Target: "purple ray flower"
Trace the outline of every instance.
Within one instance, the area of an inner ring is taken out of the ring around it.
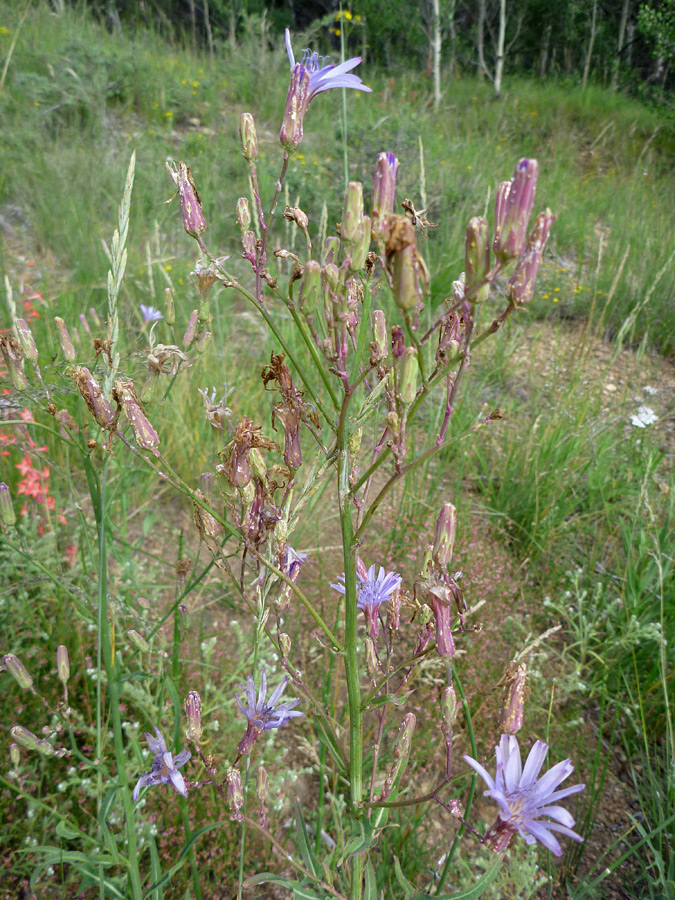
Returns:
[[[369,634],[375,641],[379,634],[378,610],[381,604],[390,600],[401,585],[402,579],[400,575],[392,572],[385,572],[384,568],[380,566],[376,577],[375,572],[375,565],[371,565],[365,574],[357,570],[358,590],[357,605],[365,614]],[[344,579],[344,574],[337,577],[340,583],[330,585],[341,594],[345,594]]]
[[[157,321],[164,318],[163,314],[155,307],[142,304],[140,304],[140,310],[146,323]]]
[[[248,721],[247,732],[238,744],[239,755],[244,755],[249,753],[255,741],[263,731],[281,727],[287,724],[292,718],[304,716],[302,712],[293,709],[301,700],[293,699],[279,703],[290,678],[285,677],[266,702],[267,683],[266,672],[263,667],[259,692],[256,700],[256,689],[254,679],[249,676],[247,680],[247,686],[242,685],[241,688],[245,693],[246,706],[242,701],[239,695],[235,694],[237,705]]]
[[[185,797],[187,796],[186,785],[182,774],[177,770],[190,759],[191,755],[190,751],[186,750],[181,751],[174,759],[172,755],[168,750],[164,739],[159,729],[155,727],[156,738],[147,732],[146,737],[150,748],[154,755],[151,772],[141,777],[134,788],[133,795],[134,803],[138,800],[141,787],[171,783],[177,791]]]
[[[303,139],[303,121],[308,105],[315,95],[333,88],[350,88],[371,93],[370,88],[362,84],[361,80],[357,75],[349,74],[361,61],[361,57],[352,58],[336,66],[325,62],[316,52],[305,50],[301,62],[296,63],[292,48],[289,29],[285,30],[286,48],[290,64],[291,78],[280,135],[281,144],[288,152],[297,149]]]
[[[495,800],[499,807],[499,818],[486,834],[487,843],[497,852],[504,852],[516,831],[529,844],[539,842],[557,856],[562,855],[562,848],[552,832],[557,832],[581,842],[583,838],[572,830],[575,822],[571,814],[562,807],[550,803],[584,790],[586,785],[578,784],[559,790],[555,790],[575,769],[568,758],[557,764],[537,780],[549,748],[545,742],[537,740],[531,750],[523,769],[518,741],[515,736],[503,734],[496,750],[497,767],[494,779],[477,761],[468,756],[462,758],[482,777],[489,789],[483,793]],[[541,816],[547,816],[556,821],[542,820]]]

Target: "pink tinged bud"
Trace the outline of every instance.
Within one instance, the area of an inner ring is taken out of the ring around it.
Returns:
[[[231,767],[226,774],[226,778],[228,802],[233,819],[237,821],[241,819],[241,810],[244,804],[244,795],[241,777],[238,769]]]
[[[296,150],[303,138],[303,120],[311,97],[310,92],[310,72],[300,64],[295,64],[291,70],[290,83],[279,137],[282,145],[289,152]]]
[[[16,521],[16,515],[14,510],[10,490],[4,482],[0,484],[0,523],[6,527],[11,527],[15,525]]]
[[[169,326],[173,326],[175,323],[175,306],[173,296],[173,291],[169,288],[164,289],[164,304],[165,308],[164,315],[164,319]]]
[[[372,679],[376,679],[380,673],[380,669],[377,656],[375,644],[371,637],[365,637],[365,655],[366,667],[368,674]]]
[[[255,265],[257,257],[257,239],[255,234],[251,229],[244,231],[241,237],[241,240],[243,252],[242,256],[252,264]]]
[[[25,667],[15,655],[8,654],[2,657],[3,664],[7,670],[13,677],[19,686],[24,690],[34,691],[33,686],[33,680]]]
[[[81,324],[86,334],[91,335],[91,330],[89,326],[87,318],[85,313],[81,313],[79,317]]]
[[[528,224],[532,209],[536,190],[538,171],[538,164],[536,160],[524,158],[517,164],[508,194],[499,240],[499,245],[495,247],[495,254],[503,261],[514,258],[520,255],[526,243]]]
[[[168,170],[177,188],[180,200],[183,222],[185,230],[191,237],[198,238],[206,229],[206,223],[202,211],[201,201],[189,168],[182,160],[176,168],[175,163],[167,163]]]
[[[399,392],[401,402],[406,406],[410,406],[413,402],[415,398],[417,390],[418,362],[416,347],[408,347],[404,352],[400,379]]]
[[[266,769],[262,766],[260,766],[257,771],[256,776],[256,794],[258,799],[261,804],[265,803],[267,799],[269,791],[269,778]]]
[[[291,649],[291,640],[288,634],[284,633],[281,633],[279,639],[282,656],[283,659],[287,659],[290,653]]]
[[[451,729],[457,718],[458,708],[455,690],[452,686],[448,686],[442,691],[441,706],[441,710],[443,722],[444,729]]]
[[[109,428],[115,423],[115,412],[111,404],[105,396],[101,387],[86,367],[79,366],[74,369],[73,377],[80,392],[92,415],[101,428]]]
[[[362,229],[360,239],[353,248],[349,267],[351,272],[358,272],[364,267],[370,246],[371,238],[371,219],[367,216],[363,217]]]
[[[317,306],[321,292],[321,267],[318,261],[310,260],[305,264],[300,285],[299,298],[299,305],[304,315],[312,315]]]
[[[325,241],[324,246],[322,260],[322,265],[336,264],[339,258],[340,240],[337,236],[328,236]]]
[[[501,711],[500,722],[501,731],[506,734],[515,735],[522,727],[524,719],[524,702],[527,677],[527,667],[524,662],[515,667],[511,662],[507,671],[507,677],[504,697]]]
[[[258,145],[255,121],[251,113],[243,113],[240,118],[239,129],[242,150],[242,154],[247,161],[253,161],[258,155]]]
[[[60,645],[57,649],[57,674],[59,679],[64,686],[67,685],[70,675],[70,666],[68,650],[65,645]]]
[[[439,514],[436,525],[435,536],[432,559],[445,570],[451,561],[456,533],[457,511],[453,504],[448,502],[444,504]]]
[[[393,153],[380,153],[377,158],[373,183],[371,207],[372,223],[372,230],[376,237],[382,234],[386,226],[386,217],[393,213],[395,200],[396,179],[399,163]]]
[[[358,576],[361,581],[368,581],[368,569],[362,559],[357,555],[356,562],[356,571]]]
[[[206,498],[204,494],[200,489],[195,490],[195,499],[193,502],[193,519],[202,539],[207,540],[220,536],[223,530],[221,525],[214,516],[210,513],[197,501],[206,502]]]
[[[38,750],[38,747],[41,742],[32,732],[21,726],[13,726],[10,730],[10,734],[13,740],[20,746],[30,750]]]
[[[506,205],[509,193],[511,189],[511,181],[505,181],[500,183],[497,189],[495,201],[493,251],[499,256],[502,231],[506,209]]]
[[[363,239],[363,190],[361,182],[349,182],[345,195],[340,231],[342,242],[352,246]]]
[[[392,327],[392,333],[391,331],[392,338],[391,342],[393,355],[395,359],[399,359],[403,354],[405,350],[405,340],[402,328],[398,325]]]
[[[90,315],[96,327],[100,327],[101,323],[100,319],[96,310],[92,307],[90,307],[89,310]]]
[[[183,339],[183,346],[187,348],[191,345],[195,338],[198,322],[199,310],[193,310],[190,316],[186,330]]]
[[[159,443],[159,438],[144,412],[142,405],[135,393],[133,382],[119,379],[114,385],[112,394],[119,407],[123,408],[131,427],[138,445],[141,449],[149,451],[157,455]]]
[[[241,197],[237,200],[236,209],[236,222],[242,232],[243,232],[250,228],[251,222],[251,216],[249,202],[246,198]]]
[[[405,715],[400,725],[398,734],[393,747],[393,755],[396,760],[401,760],[408,756],[411,746],[412,737],[416,723],[416,717],[412,712]]]
[[[387,627],[393,631],[398,631],[400,626],[401,595],[401,591],[397,589],[392,596],[387,609]]]
[[[74,346],[67,328],[63,319],[57,316],[54,319],[54,320],[58,333],[62,351],[65,359],[69,362],[74,362],[76,358]]]
[[[187,696],[185,703],[186,727],[185,733],[187,740],[194,743],[198,743],[201,739],[203,731],[201,723],[202,704],[199,693],[195,691],[190,691]]]
[[[17,390],[22,390],[28,387],[28,382],[23,369],[23,356],[20,344],[10,331],[0,335],[0,347],[9,373],[12,386]]]
[[[207,348],[212,338],[212,333],[208,331],[202,331],[200,335],[196,345],[196,349],[197,353],[202,354]]]
[[[436,642],[438,655],[444,658],[453,658],[455,654],[456,650],[454,639],[452,633],[452,621],[453,615],[449,605],[445,602],[437,597],[432,593],[430,596],[431,604],[435,618],[436,634]]]
[[[481,217],[472,217],[468,223],[465,242],[465,263],[466,297],[472,303],[482,302],[489,296],[490,284],[485,282],[480,288],[476,288],[490,271],[490,240],[489,225],[486,218]]]
[[[38,352],[37,347],[28,323],[22,318],[17,318],[14,323],[18,339],[22,350],[25,357],[30,360],[33,364],[37,364],[38,360]]]
[[[551,227],[556,218],[549,209],[537,216],[534,228],[529,238],[527,246],[518,259],[514,272],[508,282],[507,291],[511,303],[515,305],[523,305],[530,301],[533,295],[536,280],[543,257],[543,252],[547,243]]]

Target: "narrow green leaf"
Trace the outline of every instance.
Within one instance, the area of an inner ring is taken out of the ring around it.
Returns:
[[[398,858],[394,855],[394,869],[396,878],[404,893],[402,900],[411,900],[415,893],[415,888],[405,877],[402,871]]]
[[[363,852],[371,847],[373,843],[373,829],[369,821],[365,819],[359,819],[354,822],[352,828],[352,834],[344,848],[341,859],[338,865],[343,865],[349,857],[357,853]]]
[[[296,828],[296,836],[297,846],[300,853],[307,868],[314,877],[320,877],[321,867],[319,862],[314,853],[308,836],[306,827],[297,799],[294,799],[293,804],[295,812]]]
[[[495,854],[496,859],[479,880],[470,887],[464,890],[450,894],[432,895],[421,892],[415,894],[413,900],[427,900],[427,898],[433,898],[433,900],[477,900],[487,889],[491,885],[498,873],[503,860],[503,853]]]
[[[377,889],[377,882],[374,868],[371,860],[369,859],[366,864],[365,871],[364,896],[363,900],[379,900]]]

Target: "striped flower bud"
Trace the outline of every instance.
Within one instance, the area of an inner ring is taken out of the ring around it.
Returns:
[[[499,249],[501,245],[501,237],[506,209],[506,204],[511,187],[511,181],[503,181],[498,186],[495,199],[494,228],[493,250],[496,255],[499,255]]]
[[[518,664],[517,667],[512,661],[507,669],[505,690],[500,718],[500,726],[503,734],[515,735],[521,729],[524,719],[524,701],[527,678],[527,667],[525,663]]]
[[[300,285],[299,298],[299,305],[304,315],[311,315],[316,308],[321,294],[321,267],[317,260],[309,260],[304,267]]]
[[[13,654],[8,654],[2,657],[2,661],[7,670],[13,677],[19,686],[24,690],[29,690],[34,692],[33,684],[33,680],[25,667],[18,658]]]
[[[173,326],[175,323],[175,306],[173,296],[173,291],[169,288],[164,289],[164,303],[165,307],[164,318],[166,322],[169,326]]]
[[[325,266],[332,263],[336,264],[339,258],[340,244],[340,239],[336,236],[328,236],[325,240],[322,257],[322,265]]]
[[[201,201],[197,191],[195,183],[188,166],[182,160],[177,167],[175,163],[167,163],[167,168],[177,189],[180,201],[184,228],[190,236],[197,238],[205,231],[207,226],[202,211]]]
[[[425,265],[417,250],[414,226],[408,217],[397,215],[388,216],[385,237],[385,263],[392,287],[395,303],[404,313],[413,310],[422,303],[422,283],[426,278],[427,274]]]
[[[478,286],[488,273],[490,269],[490,237],[487,219],[480,217],[472,217],[468,223],[465,242],[465,263],[466,297],[472,303],[482,302],[489,296],[490,284],[485,282],[479,289]]]
[[[12,766],[16,768],[20,764],[21,760],[21,756],[19,746],[15,743],[11,742],[9,750],[10,752],[10,759]]]
[[[158,454],[159,438],[144,412],[143,407],[135,392],[133,381],[119,379],[115,382],[112,392],[113,397],[120,408],[123,408],[131,427],[138,445],[141,449],[149,451],[156,455]]]
[[[407,713],[404,717],[399,728],[399,731],[393,747],[393,755],[395,759],[399,760],[407,756],[410,751],[412,737],[416,723],[416,716],[412,713]]]
[[[396,181],[397,172],[399,164],[393,153],[381,153],[377,157],[373,182],[371,206],[372,224],[372,230],[376,238],[382,234],[386,226],[386,217],[392,214],[394,209]]]
[[[12,385],[15,390],[23,390],[28,387],[28,381],[25,375],[23,365],[23,355],[21,346],[15,337],[10,331],[0,335],[0,350],[2,354],[9,373]]]
[[[448,502],[443,505],[436,522],[435,537],[432,557],[435,562],[445,570],[451,561],[456,533],[457,513],[455,506],[452,503]]]
[[[57,316],[54,317],[54,322],[56,326],[62,351],[65,359],[69,362],[74,362],[76,359],[76,353],[70,335],[63,319]]]
[[[457,718],[458,710],[457,700],[455,691],[452,686],[448,686],[443,689],[441,700],[441,711],[444,728],[451,729]]]
[[[234,767],[230,767],[226,774],[227,793],[229,806],[233,819],[237,821],[241,819],[241,810],[244,804],[244,795],[241,777],[239,770]]]
[[[10,491],[8,486],[3,481],[0,485],[0,523],[6,527],[11,527],[15,525],[16,521],[16,515],[14,510]]]
[[[549,209],[538,216],[533,230],[529,238],[527,246],[518,259],[514,272],[508,282],[507,291],[511,303],[515,305],[525,305],[532,297],[537,276],[543,258],[543,254],[549,235],[551,227],[556,217]]]
[[[69,656],[67,648],[65,645],[59,645],[57,649],[57,653],[56,657],[57,661],[57,674],[59,679],[64,686],[66,686],[69,680],[70,674],[70,667]]]
[[[373,340],[371,344],[371,361],[374,365],[388,357],[389,345],[386,319],[384,311],[377,309],[372,312],[372,318]]]
[[[376,679],[380,672],[375,645],[375,644],[372,638],[368,636],[365,639],[365,655],[366,667],[368,674],[372,679]]]
[[[183,337],[183,346],[187,348],[191,345],[194,340],[197,331],[199,310],[195,309],[191,313],[186,330]]]
[[[340,231],[343,242],[352,245],[363,239],[363,190],[361,182],[349,182],[345,195]]]
[[[257,770],[256,777],[256,796],[262,805],[266,802],[269,790],[269,779],[268,774],[264,766],[260,766]]]
[[[128,630],[127,635],[133,645],[141,652],[146,652],[150,650],[150,646],[143,636],[137,630]]]
[[[249,229],[242,233],[241,240],[243,252],[242,257],[248,260],[251,264],[255,265],[257,254],[257,239],[255,233]]]
[[[282,632],[279,637],[280,647],[283,659],[287,659],[290,653],[291,649],[291,640],[288,634]]]
[[[111,403],[107,400],[101,387],[86,367],[77,366],[72,376],[82,396],[92,415],[99,426],[104,429],[112,426],[115,420],[115,412]]]
[[[13,726],[10,730],[10,734],[13,740],[20,746],[30,750],[37,750],[40,743],[40,740],[31,732],[21,726]]]
[[[404,351],[399,388],[399,394],[401,401],[405,406],[409,406],[414,401],[417,390],[418,364],[417,351],[416,347],[409,347]]]
[[[247,198],[241,197],[237,200],[236,209],[236,222],[242,233],[251,227],[251,219],[250,206]]]
[[[349,267],[351,272],[358,272],[364,267],[370,246],[371,238],[371,220],[369,216],[364,216],[361,234],[352,251]]]
[[[527,230],[535,196],[538,174],[538,160],[525,158],[517,164],[505,204],[505,208],[499,235],[499,243],[495,242],[494,250],[496,255],[503,261],[515,258],[520,255],[524,248],[527,238]]]
[[[38,352],[37,347],[28,323],[22,318],[17,318],[14,323],[15,327],[15,332],[24,355],[28,359],[35,365],[38,361]]]
[[[242,150],[242,154],[247,161],[253,161],[258,155],[258,148],[257,135],[254,117],[249,112],[241,113],[239,127],[240,138]]]
[[[202,705],[199,693],[195,691],[190,691],[187,696],[185,703],[186,727],[185,733],[186,737],[189,742],[198,743],[201,739],[203,731],[201,721]]]
[[[200,354],[204,353],[208,346],[212,338],[212,332],[204,330],[200,334],[196,344],[196,351]]]

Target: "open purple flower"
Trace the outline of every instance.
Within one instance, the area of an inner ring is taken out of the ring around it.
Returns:
[[[375,565],[371,565],[366,574],[357,571],[358,587],[357,605],[365,614],[369,634],[375,641],[379,634],[378,610],[381,604],[390,600],[401,585],[402,579],[400,575],[392,572],[386,572],[380,565],[378,575],[375,574]],[[340,583],[330,585],[341,594],[345,594],[344,579],[344,574],[337,577]]]
[[[285,40],[291,71],[291,78],[280,135],[281,144],[288,152],[297,149],[303,139],[303,119],[311,99],[317,94],[333,88],[350,88],[367,92],[372,90],[363,84],[358,76],[349,73],[361,62],[361,57],[352,58],[338,65],[324,64],[324,60],[315,52],[305,50],[301,61],[296,63],[291,44],[289,28],[285,30]]]
[[[164,739],[159,729],[155,727],[156,738],[149,733],[145,735],[154,757],[150,773],[141,777],[134,788],[133,795],[134,802],[138,801],[141,788],[158,784],[166,784],[171,783],[175,789],[185,797],[187,796],[186,785],[182,774],[177,770],[190,759],[191,755],[190,751],[186,750],[181,751],[174,759],[172,755],[168,750]]]
[[[155,307],[143,304],[140,304],[140,310],[146,323],[160,320],[164,318],[163,314]]]
[[[584,790],[586,785],[578,784],[559,790],[555,790],[575,769],[568,758],[558,763],[537,780],[549,748],[545,742],[537,740],[531,750],[523,769],[518,741],[515,736],[503,734],[496,750],[497,767],[494,779],[477,761],[468,756],[462,758],[482,777],[489,789],[483,793],[492,798],[499,805],[499,818],[486,834],[487,843],[497,852],[504,852],[516,831],[529,844],[539,842],[557,856],[562,855],[562,848],[552,832],[558,832],[580,842],[584,839],[572,830],[575,822],[571,814],[562,807],[551,803]],[[541,816],[547,816],[556,821],[542,820]]]
[[[256,700],[256,689],[254,679],[249,676],[247,680],[247,686],[241,686],[245,693],[246,706],[242,701],[239,695],[235,694],[237,705],[248,721],[247,732],[238,744],[239,755],[244,755],[249,753],[255,741],[263,731],[281,727],[287,724],[293,717],[300,717],[305,714],[293,709],[301,700],[293,699],[280,703],[279,702],[289,681],[288,677],[284,678],[274,691],[267,701],[266,699],[267,685],[266,672],[263,667],[259,692]]]

